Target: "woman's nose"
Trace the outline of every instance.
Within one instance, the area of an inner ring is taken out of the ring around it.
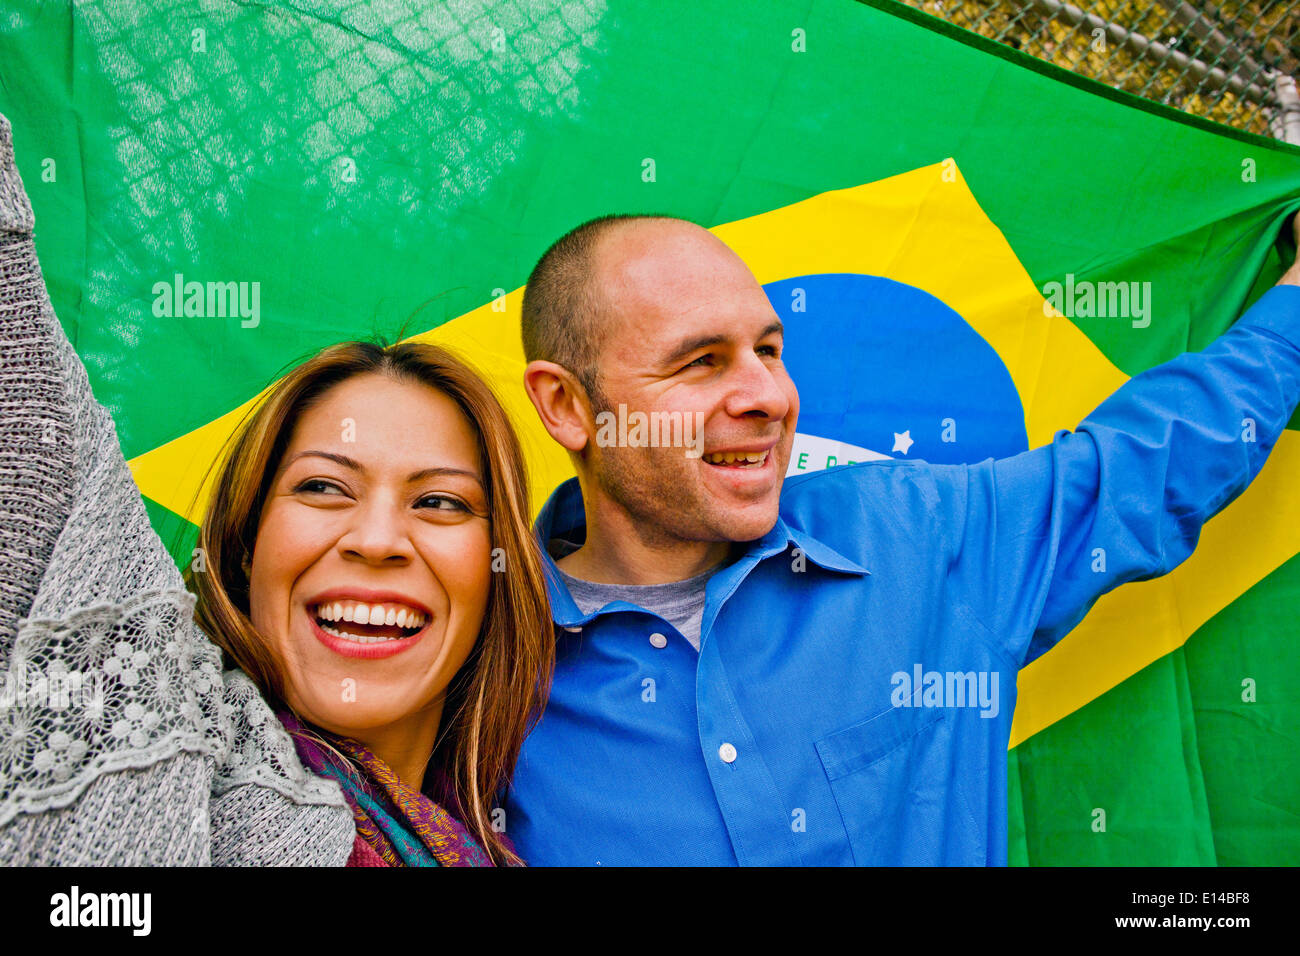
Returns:
[[[339,547],[346,557],[374,564],[389,564],[409,561],[415,554],[409,534],[404,510],[387,500],[374,500],[355,510],[351,526],[339,541]]]

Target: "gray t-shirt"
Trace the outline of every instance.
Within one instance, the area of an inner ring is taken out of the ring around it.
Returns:
[[[700,638],[707,580],[719,569],[715,568],[683,581],[652,585],[628,585],[597,583],[574,578],[560,569],[560,574],[576,604],[585,616],[611,602],[620,600],[632,603],[660,616],[681,632],[698,652],[700,645]]]

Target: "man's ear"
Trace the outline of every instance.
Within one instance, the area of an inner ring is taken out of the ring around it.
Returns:
[[[589,430],[594,423],[591,412],[589,399],[584,389],[567,369],[555,363],[542,360],[534,360],[527,365],[524,374],[525,388],[546,430],[558,443],[571,452],[582,452],[589,440]]]

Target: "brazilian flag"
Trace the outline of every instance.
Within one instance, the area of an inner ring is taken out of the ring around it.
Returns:
[[[290,363],[340,339],[404,334],[455,346],[490,376],[515,417],[532,465],[537,503],[568,473],[568,462],[539,426],[521,388],[520,286],[545,246],[576,223],[607,212],[663,212],[706,224],[746,259],[787,325],[787,360],[803,403],[793,471],[878,457],[969,463],[1038,446],[1077,423],[1133,374],[1211,342],[1277,278],[1287,261],[1274,239],[1300,200],[1300,150],[1203,121],[1082,79],[887,0],[742,4],[702,0],[616,3],[611,0],[294,0],[254,4],[220,0],[8,0],[0,17],[0,110],[12,120],[20,168],[37,214],[37,245],[55,308],[108,409],[155,523],[182,563],[205,503],[204,471],[240,416]],[[1062,643],[1022,672],[1010,762],[1010,859],[1017,864],[1284,864],[1300,859],[1300,665],[1293,620],[1300,598],[1300,434],[1288,429],[1252,488],[1208,524],[1195,555],[1169,576],[1115,590]]]

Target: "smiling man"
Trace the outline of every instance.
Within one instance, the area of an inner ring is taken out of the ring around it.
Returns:
[[[552,245],[529,278],[524,303],[525,386],[545,428],[569,452],[578,476],[555,491],[536,523],[546,549],[559,654],[548,710],[524,746],[507,805],[507,831],[530,864],[1002,864],[1006,863],[1006,757],[1018,670],[1069,633],[1100,595],[1125,582],[1165,574],[1193,552],[1202,524],[1250,484],[1300,399],[1300,268],[1296,266],[1233,327],[1203,352],[1184,355],[1132,379],[1072,432],[1060,431],[1049,446],[969,466],[881,460],[784,479],[799,411],[798,393],[782,363],[782,328],[762,288],[736,254],[703,228],[671,218],[615,216],[584,224]],[[598,417],[615,409],[696,417],[704,424],[700,448],[610,440]]]

